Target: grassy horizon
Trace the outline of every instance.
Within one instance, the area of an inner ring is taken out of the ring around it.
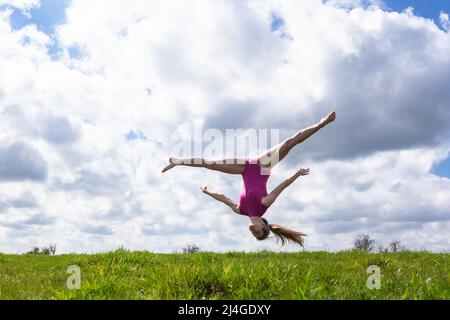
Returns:
[[[205,252],[192,254],[161,254],[146,252],[135,252],[120,249],[110,252],[95,254],[70,254],[51,256],[27,254],[23,255],[0,254],[0,299],[198,299],[403,299],[450,299],[450,253],[411,252],[387,253],[367,253],[359,251],[279,253],[269,252],[247,253],[238,252],[218,253]],[[72,265],[79,266],[81,273],[81,290],[67,290],[66,281],[71,276],[66,269]],[[372,265],[379,266],[381,274],[381,289],[369,289],[366,285],[368,278],[367,268]]]

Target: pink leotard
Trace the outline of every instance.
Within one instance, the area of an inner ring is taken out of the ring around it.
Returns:
[[[270,173],[265,174],[261,172],[261,167],[259,163],[256,159],[247,159],[245,165],[245,169],[242,175],[243,179],[243,190],[240,199],[240,203],[239,207],[241,212],[242,213],[250,217],[256,216],[258,217],[262,217],[268,208],[262,204],[262,198],[268,195],[266,185],[270,175]]]

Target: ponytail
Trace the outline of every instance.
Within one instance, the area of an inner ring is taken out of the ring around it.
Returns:
[[[290,243],[295,244],[302,246],[304,245],[304,241],[303,237],[307,235],[304,233],[292,230],[282,226],[275,224],[269,224],[266,219],[263,218],[264,223],[268,226],[269,232],[265,232],[264,236],[259,240],[265,240],[269,236],[270,231],[276,236],[277,242],[281,242],[281,246],[285,246],[285,245]]]
[[[285,245],[290,243],[295,244],[297,244],[303,247],[304,243],[304,241],[303,236],[307,236],[306,235],[300,232],[292,230],[276,224],[269,224],[270,230],[275,236],[277,238],[277,242],[279,241],[281,242],[281,246],[285,246]]]

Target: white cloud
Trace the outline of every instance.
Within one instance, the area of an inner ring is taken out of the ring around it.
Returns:
[[[5,12],[9,15],[10,13],[11,15],[14,9],[15,9],[19,10],[22,14],[30,18],[30,10],[32,9],[40,6],[41,2],[40,0],[0,0],[0,9],[2,9],[6,8]]]
[[[444,30],[449,31],[450,29],[450,24],[449,15],[447,13],[443,12],[441,12],[439,17],[440,19],[441,24],[444,29]]]
[[[327,0],[325,3],[334,7],[347,8],[345,9],[363,8],[372,9],[381,8],[385,8],[386,6],[383,0]]]
[[[10,6],[23,10],[27,10],[33,7],[38,7],[40,4],[40,0],[0,0],[0,6],[2,5],[6,5]]]
[[[33,26],[11,32],[8,11],[0,14],[0,147],[16,156],[0,156],[0,180],[0,234],[8,240],[0,242],[0,251],[24,251],[35,245],[57,243],[59,250],[80,252],[112,249],[118,246],[170,252],[193,242],[208,250],[249,250],[263,247],[276,248],[274,243],[257,243],[247,231],[247,221],[199,193],[198,186],[206,184],[234,198],[239,198],[241,179],[193,169],[178,168],[164,176],[159,173],[173,146],[170,137],[176,128],[189,128],[195,123],[203,123],[206,128],[283,128],[282,137],[314,122],[333,108],[338,111],[338,121],[300,147],[275,172],[269,183],[271,188],[288,175],[294,165],[311,167],[311,176],[295,184],[266,215],[270,221],[296,228],[308,234],[307,247],[311,249],[341,249],[351,247],[356,234],[367,232],[384,241],[399,239],[408,247],[441,250],[448,249],[449,229],[440,227],[449,224],[449,180],[429,174],[432,164],[444,159],[450,149],[450,144],[444,138],[450,131],[450,94],[447,87],[450,77],[450,34],[443,32],[431,21],[405,13],[384,13],[381,1],[283,1],[216,2],[152,1],[99,1],[73,0],[67,11],[67,22],[56,29],[56,37],[62,49],[61,59],[52,60],[47,51],[52,39]],[[285,38],[270,28],[273,11],[283,18]],[[126,136],[130,131],[141,132],[146,139],[127,141]],[[25,193],[34,199],[29,204],[19,201]],[[33,179],[39,171],[44,179]]]
[[[38,181],[42,181],[46,179],[47,175],[47,163],[41,154],[37,151],[25,144],[20,143],[16,143],[12,145],[0,146],[0,181],[23,181],[27,180]]]

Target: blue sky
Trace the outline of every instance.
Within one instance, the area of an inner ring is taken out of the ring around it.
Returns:
[[[432,19],[436,22],[440,21],[439,20],[439,15],[441,11],[448,13],[450,12],[450,1],[446,0],[428,0],[430,1],[422,0],[384,0],[388,7],[394,11],[401,11],[409,7],[413,7],[414,9],[415,15],[417,15]]]
[[[432,171],[432,173],[439,176],[444,177],[450,178],[450,155],[449,155],[446,160],[443,161],[433,166]]]
[[[11,20],[13,29],[18,29],[22,27],[27,24],[35,24],[42,31],[48,34],[52,34],[56,25],[63,23],[65,19],[65,9],[70,2],[70,0],[41,0],[41,7],[30,9],[30,18],[16,9],[13,15]]]

